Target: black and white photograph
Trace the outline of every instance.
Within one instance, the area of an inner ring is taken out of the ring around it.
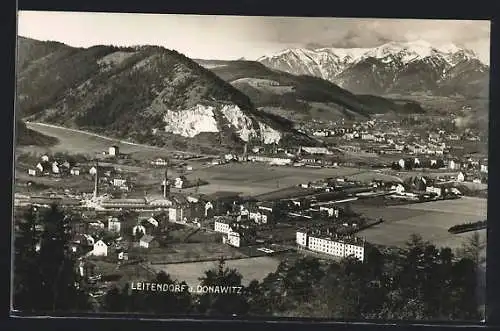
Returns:
[[[490,20],[247,16],[36,11],[18,11],[17,35],[12,235],[11,315],[56,316],[67,314],[139,314],[159,318],[264,319],[275,320],[299,318],[322,320],[484,322],[486,317],[486,230],[487,226],[490,53]]]

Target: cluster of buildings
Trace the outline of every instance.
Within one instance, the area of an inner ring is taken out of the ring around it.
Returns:
[[[365,253],[365,240],[354,236],[341,236],[327,229],[320,230],[320,229],[309,230],[305,229],[299,229],[296,233],[296,244],[299,249],[306,249],[317,253],[324,254],[340,258],[345,258],[351,256],[363,262]]]
[[[49,155],[42,155],[38,163],[33,167],[28,168],[28,175],[33,176],[52,176],[56,177],[72,175],[76,176],[80,175],[81,169],[71,162],[67,160],[51,158]]]

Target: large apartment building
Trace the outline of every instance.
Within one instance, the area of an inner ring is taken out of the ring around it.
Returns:
[[[309,232],[305,230],[300,230],[296,232],[296,242],[299,247],[308,249],[314,252],[316,252],[330,255],[343,258],[344,257],[353,256],[359,260],[364,262],[364,240],[359,238],[338,238],[329,234],[318,232]]]

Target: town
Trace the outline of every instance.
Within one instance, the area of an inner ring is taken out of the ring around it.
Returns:
[[[246,259],[287,254],[311,255],[323,259],[339,259],[352,256],[363,262],[366,241],[365,230],[385,222],[383,216],[363,212],[363,206],[376,205],[387,207],[461,199],[465,195],[484,197],[488,175],[487,158],[462,152],[464,141],[479,141],[478,136],[456,137],[441,130],[422,136],[396,129],[392,133],[387,127],[397,128],[396,122],[372,120],[329,131],[313,129],[312,135],[325,138],[325,147],[307,147],[283,148],[275,146],[245,146],[243,152],[212,157],[184,154],[166,154],[143,161],[122,152],[116,144],[103,151],[95,151],[93,156],[58,153],[25,153],[18,156],[15,204],[17,209],[46,208],[56,203],[76,214],[72,221],[72,251],[79,256],[79,273],[96,284],[92,296],[101,297],[114,282],[102,279],[103,270],[114,264],[117,268],[136,263],[149,272],[167,269],[171,263],[193,263],[216,260],[222,256],[227,259]],[[276,170],[276,187],[252,195],[252,186],[245,192],[218,190],[221,185],[212,185],[213,177],[202,177],[205,170],[225,172],[231,167],[239,167],[255,175],[254,168]],[[332,175],[292,184],[285,180],[280,184],[279,169],[314,172],[323,171]],[[470,189],[478,184],[482,188]],[[172,249],[176,245],[185,249]]]

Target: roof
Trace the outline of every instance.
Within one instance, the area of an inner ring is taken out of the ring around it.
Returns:
[[[145,204],[146,202],[147,201],[143,198],[137,198],[135,199],[131,198],[129,199],[109,199],[102,202],[105,203],[120,203],[125,204],[129,203],[138,204],[138,203]]]
[[[150,235],[145,235],[139,240],[142,242],[150,243],[150,242],[154,240],[154,237]]]

